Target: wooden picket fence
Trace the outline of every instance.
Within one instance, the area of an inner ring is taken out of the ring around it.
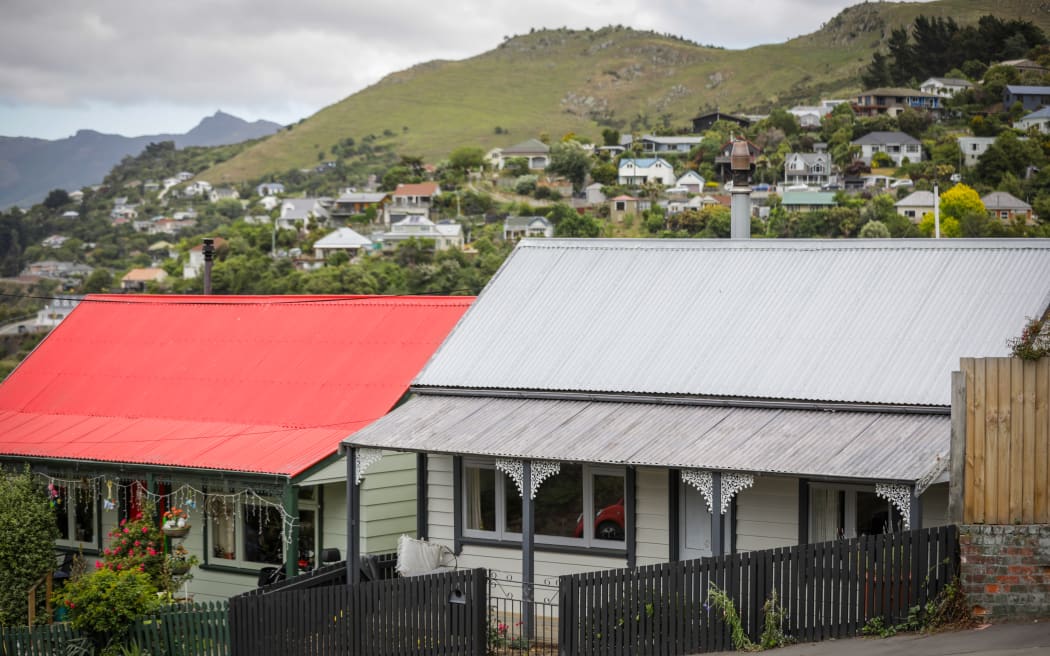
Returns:
[[[486,651],[486,571],[478,569],[366,582],[353,585],[338,584],[318,587],[277,589],[265,594],[250,593],[231,598],[229,616],[233,656],[318,656],[324,654],[343,654],[349,656],[431,656],[485,655]]]
[[[962,358],[961,365],[966,387],[965,420],[965,453],[963,477],[963,523],[1004,524],[1050,524],[1050,382],[1050,357],[1028,362],[1017,358]]]
[[[856,636],[872,618],[882,618],[889,627],[906,619],[911,608],[932,601],[958,573],[958,533],[955,525],[881,535],[640,567],[575,574],[559,577],[559,647],[562,654],[609,655],[680,655],[733,649],[728,628],[709,595],[713,585],[731,597],[744,630],[752,641],[757,641],[763,629],[764,605],[774,592],[786,615],[780,629],[801,642]]]
[[[133,642],[153,656],[229,656],[230,644],[228,625],[228,604],[224,601],[199,604],[180,604],[166,607],[136,622],[129,632],[128,643]],[[96,650],[88,637],[66,622],[30,627],[0,627],[0,656],[93,656]]]

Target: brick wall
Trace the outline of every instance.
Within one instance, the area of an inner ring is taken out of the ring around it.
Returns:
[[[960,529],[961,583],[975,614],[985,620],[994,622],[1033,616],[1043,617],[1050,616],[1050,525],[961,525]]]

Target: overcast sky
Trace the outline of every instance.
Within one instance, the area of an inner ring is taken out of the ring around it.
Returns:
[[[264,118],[287,125],[374,83],[387,74],[432,59],[461,59],[489,51],[506,37],[545,27],[595,28],[618,24],[680,35],[700,43],[736,49],[783,41],[813,31],[855,0],[460,0],[176,0],[1,0],[0,5],[0,135],[63,138],[82,128],[129,135],[186,131],[218,108],[249,120]]]

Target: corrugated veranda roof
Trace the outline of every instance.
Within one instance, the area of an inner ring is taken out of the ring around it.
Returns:
[[[386,413],[406,391],[407,386],[473,300],[469,297],[239,296],[138,296],[96,295],[87,297],[0,386],[0,455],[110,462],[295,475],[336,451],[340,440]]]

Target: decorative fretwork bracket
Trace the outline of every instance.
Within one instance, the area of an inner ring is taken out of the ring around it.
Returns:
[[[356,479],[355,484],[360,485],[364,477],[367,470],[382,459],[383,454],[381,449],[373,448],[359,448],[355,450],[356,466]]]
[[[721,477],[720,492],[720,514],[725,514],[729,507],[733,497],[742,490],[753,486],[754,478],[752,474],[730,473],[723,473]],[[681,471],[682,480],[696,488],[705,499],[709,512],[712,512],[713,480],[712,472],[707,470],[686,469]]]
[[[877,483],[875,486],[875,494],[879,497],[886,499],[896,507],[902,515],[904,528],[910,531],[911,515],[912,491],[909,486],[897,484]]]
[[[539,488],[546,479],[560,473],[560,462],[554,461],[532,460],[531,465],[531,483],[529,493],[529,498],[534,499]],[[520,494],[524,495],[523,484],[524,468],[522,459],[496,459],[495,467],[509,476],[514,482]]]

